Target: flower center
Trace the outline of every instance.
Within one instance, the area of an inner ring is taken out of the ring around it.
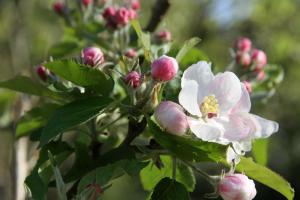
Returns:
[[[219,107],[218,102],[215,96],[213,95],[207,95],[209,96],[205,96],[203,101],[200,106],[200,110],[203,116],[203,118],[209,118],[216,117],[219,112]]]

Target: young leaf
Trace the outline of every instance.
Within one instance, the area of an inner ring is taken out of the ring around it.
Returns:
[[[181,60],[179,65],[181,70],[184,70],[191,65],[198,62],[198,61],[203,60],[209,61],[208,57],[204,52],[199,49],[194,47],[195,48],[192,48],[185,54]]]
[[[78,45],[79,41],[64,41],[66,42],[62,42],[55,45],[50,49],[49,55],[53,56],[55,58],[61,58],[66,55],[70,54],[76,51],[81,47]]]
[[[57,104],[45,103],[47,104],[44,104],[39,107],[34,108],[31,110],[25,113],[18,122],[16,130],[16,137],[19,138],[23,136],[25,136],[38,129],[44,126],[47,122],[56,109],[59,107]]]
[[[91,88],[104,96],[109,95],[111,92],[113,88],[114,84],[112,79],[107,77],[106,76],[103,72],[98,69],[93,68],[88,66],[82,65],[72,60],[59,60],[51,62],[45,64],[44,66],[50,70],[50,71],[67,80],[70,81],[79,86]]]
[[[224,161],[226,157],[227,146],[215,143],[205,142],[198,139],[197,140],[187,137],[181,136],[177,136],[167,133],[163,131],[150,119],[148,122],[149,129],[158,143],[181,159],[187,161],[196,162],[211,161],[215,162]]]
[[[81,99],[68,104],[56,110],[56,111],[50,119],[46,125],[42,132],[41,139],[40,138],[41,145],[45,145],[48,141],[67,130],[83,123],[91,119],[100,114],[103,109],[110,103],[111,103],[111,99],[104,97],[90,97],[92,98]]]
[[[62,100],[66,98],[63,94],[57,93],[38,83],[39,82],[34,82],[31,78],[23,76],[17,76],[12,79],[6,81],[0,82],[0,87],[28,94],[45,97],[51,98],[55,100]]]
[[[179,63],[181,60],[189,50],[198,44],[201,40],[200,38],[195,37],[185,42],[185,43],[178,53],[176,57],[176,59]]]
[[[145,162],[139,162],[135,160],[122,160],[115,162],[116,163],[105,165],[107,166],[100,167],[92,171],[82,178],[78,186],[78,192],[82,192],[85,188],[92,184],[96,184],[100,186],[101,187],[103,187],[108,184],[111,180],[119,177],[126,173],[130,175],[135,175],[139,173],[141,169],[143,169],[149,163]]]
[[[253,158],[246,158],[242,157],[240,163],[238,164],[236,169],[241,172],[243,172],[248,176],[253,179],[277,191],[283,195],[289,200],[293,200],[294,198],[294,190],[288,182],[283,178],[279,175],[269,169],[265,167],[255,163],[252,159]]]
[[[169,178],[164,178],[157,184],[152,194],[150,199],[153,200],[190,200],[190,196],[188,192],[184,186],[180,183],[176,181]]]
[[[172,159],[168,156],[160,156],[164,168],[158,169],[153,161],[148,164],[149,165],[142,170],[141,169],[140,175],[141,181],[144,188],[144,189],[149,191],[153,190],[156,184],[162,179],[166,177],[172,178]],[[177,161],[176,176],[176,180],[181,183],[191,192],[194,190],[196,182],[195,179],[192,169],[181,162]]]
[[[266,166],[268,161],[268,139],[258,139],[253,142],[252,153],[257,163],[261,165]]]

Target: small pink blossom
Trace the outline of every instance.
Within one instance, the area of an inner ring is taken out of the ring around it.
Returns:
[[[256,195],[256,190],[254,181],[250,179],[246,176],[242,174],[229,174],[222,178],[218,185],[218,191],[221,196],[224,200],[253,200]]]
[[[171,32],[166,30],[162,30],[164,31],[161,31],[156,35],[159,40],[163,42],[170,42],[172,38]]]
[[[173,79],[175,77],[179,67],[177,62],[174,58],[167,56],[164,55],[159,58],[155,60],[154,60],[151,66],[151,73],[154,80],[161,81],[169,81]]]
[[[141,82],[141,76],[138,72],[134,71],[129,72],[125,77],[124,80],[126,84],[135,89],[140,86]]]
[[[256,49],[254,50],[253,50],[251,58],[253,63],[255,64],[255,67],[260,69],[264,67],[267,63],[267,57],[264,51]]]
[[[255,71],[255,72],[257,75],[256,76],[259,81],[261,81],[265,79],[265,73],[263,69],[256,68]]]
[[[129,16],[129,12],[127,8],[123,7],[122,7],[117,10],[115,15],[113,19],[116,24],[119,25],[124,26],[128,24],[130,19]]]
[[[139,10],[141,6],[140,5],[140,1],[138,0],[131,0],[131,8],[135,10]]]
[[[125,56],[129,58],[133,58],[137,57],[138,54],[137,53],[134,49],[130,49],[125,52]]]
[[[236,58],[236,62],[241,65],[245,68],[246,68],[250,65],[251,61],[251,57],[249,53],[245,52],[243,52],[239,51],[238,53],[237,51]]]
[[[128,16],[129,20],[132,20],[137,18],[137,12],[133,9],[129,8],[131,9],[128,9]]]
[[[179,105],[173,102],[169,101],[164,101],[160,103],[156,109],[154,114],[155,118],[159,125],[163,128],[169,133],[176,135],[182,135],[187,131],[188,127],[187,117],[183,111],[183,108]]]
[[[102,52],[99,48],[95,47],[89,47],[84,49],[83,48],[81,55],[83,62],[86,65],[92,66],[93,67],[100,64],[104,63],[104,56]]]
[[[240,38],[237,42],[236,47],[238,50],[238,51],[245,52],[249,52],[251,49],[252,42],[251,41],[249,38],[243,37],[244,38]]]

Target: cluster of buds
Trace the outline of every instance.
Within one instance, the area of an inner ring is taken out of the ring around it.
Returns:
[[[250,70],[250,71],[255,73],[258,80],[263,80],[265,76],[264,69],[267,63],[267,57],[264,51],[257,49],[252,49],[252,43],[250,39],[245,37],[239,39],[236,44],[236,48],[235,59],[237,64],[242,65],[245,70]]]
[[[140,7],[140,5],[139,1],[132,1],[130,5],[130,7],[124,7],[116,8],[112,6],[105,8],[104,13],[103,11],[102,15],[106,22],[107,27],[113,28],[114,29],[119,27],[123,27],[127,25],[130,21],[137,18],[137,11]]]

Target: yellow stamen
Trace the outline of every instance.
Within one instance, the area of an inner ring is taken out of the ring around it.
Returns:
[[[209,115],[210,114],[215,114],[219,113],[219,107],[218,102],[214,95],[207,95],[209,96],[205,96],[202,103],[201,102],[200,110],[204,118],[210,118]]]

